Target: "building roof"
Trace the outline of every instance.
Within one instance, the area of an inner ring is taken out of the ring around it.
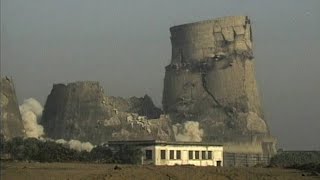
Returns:
[[[222,146],[221,144],[217,144],[208,142],[183,142],[179,141],[171,142],[167,141],[153,140],[127,140],[125,141],[108,141],[108,145],[138,145],[142,146],[157,145],[179,145],[196,146]]]

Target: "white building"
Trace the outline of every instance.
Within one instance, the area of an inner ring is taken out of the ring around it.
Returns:
[[[141,164],[164,165],[170,165],[168,166],[177,165],[184,165],[207,166],[223,166],[223,149],[222,145],[216,145],[211,143],[195,142],[171,142],[152,140],[147,140],[143,141],[109,141],[109,146],[112,147],[124,145],[130,146],[134,146],[138,147],[142,150],[143,154],[141,158]]]

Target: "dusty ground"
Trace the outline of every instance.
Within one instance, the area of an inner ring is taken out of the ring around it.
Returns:
[[[200,167],[184,166],[166,167],[146,166],[124,165],[119,165],[120,169],[113,169],[117,165],[105,164],[96,164],[74,163],[33,163],[11,162],[5,162],[1,164],[1,180],[10,180],[29,179],[31,180],[56,179],[60,180],[67,179],[71,180],[76,179],[146,179],[164,179],[169,180],[180,179],[184,180],[189,179],[197,179],[195,180],[208,179],[222,180],[238,179],[252,180],[263,179],[291,180],[294,179],[320,179],[320,177],[310,176],[310,174],[296,170],[281,169],[273,168],[248,168]]]

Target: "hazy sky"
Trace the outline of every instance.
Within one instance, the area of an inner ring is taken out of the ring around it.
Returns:
[[[240,0],[136,0],[1,0],[1,75],[8,75],[14,78],[18,98],[21,103],[25,98],[34,97],[44,103],[54,83],[64,83],[82,80],[93,80],[100,81],[107,95],[120,96],[142,96],[147,93],[152,96],[157,105],[161,104],[165,66],[170,62],[171,50],[169,27],[175,25],[225,16],[238,15],[247,15],[252,19],[253,25],[254,54],[256,59],[256,70],[258,83],[263,96],[264,110],[273,135],[278,138],[279,146],[285,149],[315,149],[320,150],[320,74],[320,0]]]

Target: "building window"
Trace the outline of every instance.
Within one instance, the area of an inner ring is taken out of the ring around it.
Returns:
[[[152,160],[152,150],[147,150],[145,151],[146,155],[145,153],[146,156],[146,160]]]
[[[189,151],[189,159],[193,159],[193,151]]]
[[[170,150],[170,159],[174,159],[174,150]]]
[[[161,155],[161,159],[166,159],[166,151],[165,150],[161,150],[161,154],[159,155]]]
[[[212,151],[208,151],[208,159],[212,159]]]
[[[181,152],[182,151],[178,150],[176,152],[176,159],[181,159]]]
[[[202,151],[201,154],[202,159],[205,160],[206,158],[206,151]]]
[[[199,159],[199,151],[195,151],[195,159]]]

